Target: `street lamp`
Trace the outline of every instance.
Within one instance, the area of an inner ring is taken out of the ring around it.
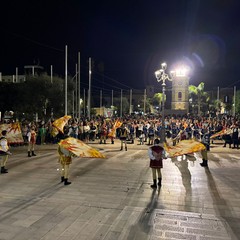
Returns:
[[[163,143],[166,141],[165,128],[165,94],[166,80],[172,81],[172,78],[174,74],[174,71],[172,71],[170,72],[170,76],[165,72],[167,68],[167,64],[166,63],[162,63],[161,65],[161,69],[160,69],[155,72],[155,76],[156,76],[158,82],[161,82],[162,80],[162,96],[163,94],[162,101],[162,129],[161,133],[160,142]]]

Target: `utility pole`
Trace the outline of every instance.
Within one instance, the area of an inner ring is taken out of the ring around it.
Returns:
[[[51,85],[53,82],[53,66],[51,64],[50,69],[50,73]]]
[[[68,100],[67,102],[67,83],[68,85],[67,78],[67,44],[65,47],[65,115],[67,115],[68,111],[67,104]]]
[[[76,64],[75,69],[76,74],[75,81],[76,79],[75,86],[75,90],[76,88],[75,93],[75,110],[76,108],[75,115],[76,119],[78,116],[78,101],[79,103],[78,98],[78,64]]]
[[[129,109],[129,113],[131,116],[132,110],[132,89],[130,89],[130,99],[129,103],[130,101]]]
[[[88,117],[90,121],[91,113],[91,73],[92,75],[91,68],[91,58],[89,58],[89,83],[88,98]]]
[[[144,89],[144,115],[146,112],[146,89]]]
[[[122,117],[122,88],[121,90],[121,94],[120,107],[120,117]]]
[[[81,100],[80,85],[81,87],[80,82],[80,52],[78,52],[78,118],[80,122],[81,112],[81,101],[79,100]]]
[[[233,101],[233,116],[237,115],[236,114],[236,86],[234,86],[234,90]]]

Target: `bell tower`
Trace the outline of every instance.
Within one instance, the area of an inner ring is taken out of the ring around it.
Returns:
[[[189,89],[188,91],[189,83],[189,78],[187,75],[187,69],[183,68],[181,68],[175,71],[175,75],[172,82],[172,110],[178,110],[183,111],[187,113],[189,112]]]

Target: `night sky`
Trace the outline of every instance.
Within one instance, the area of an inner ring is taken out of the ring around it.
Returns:
[[[94,62],[92,86],[108,89],[142,89],[149,85],[158,85],[154,73],[164,61],[168,63],[168,71],[172,70],[179,63],[187,64],[191,70],[191,77],[190,84],[196,85],[203,81],[207,90],[213,87],[240,87],[240,52],[239,48],[240,38],[239,16],[240,10],[240,0],[171,0],[167,1],[157,0],[144,1],[140,0],[110,1],[52,0],[40,1],[13,1],[1,2],[0,27],[1,34],[0,41],[0,71],[4,75],[13,75],[17,66],[20,75],[24,70],[24,65],[39,64],[50,74],[50,65],[53,65],[53,73],[64,77],[65,67],[65,45],[68,45],[68,67],[69,75],[74,76],[78,52],[81,54],[81,80],[87,88],[88,74],[88,57],[92,58]]]

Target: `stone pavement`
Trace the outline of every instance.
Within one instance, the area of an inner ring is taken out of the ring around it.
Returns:
[[[119,151],[120,144],[117,139],[114,144],[100,144],[91,141],[90,145],[98,149],[106,155],[106,159],[99,159],[75,158],[71,166],[70,173],[71,185],[65,186],[60,183],[59,168],[57,160],[57,145],[48,145],[36,146],[37,157],[27,158],[27,146],[11,148],[13,153],[8,162],[9,174],[0,174],[0,240],[84,240],[149,240],[166,239],[217,240],[240,239],[240,150],[234,149],[222,148],[222,142],[215,142],[209,153],[209,169],[203,168],[199,165],[201,160],[198,154],[165,160],[162,172],[163,180],[163,185],[161,189],[153,190],[149,187],[152,183],[147,153],[148,145],[128,144],[128,151]]]

